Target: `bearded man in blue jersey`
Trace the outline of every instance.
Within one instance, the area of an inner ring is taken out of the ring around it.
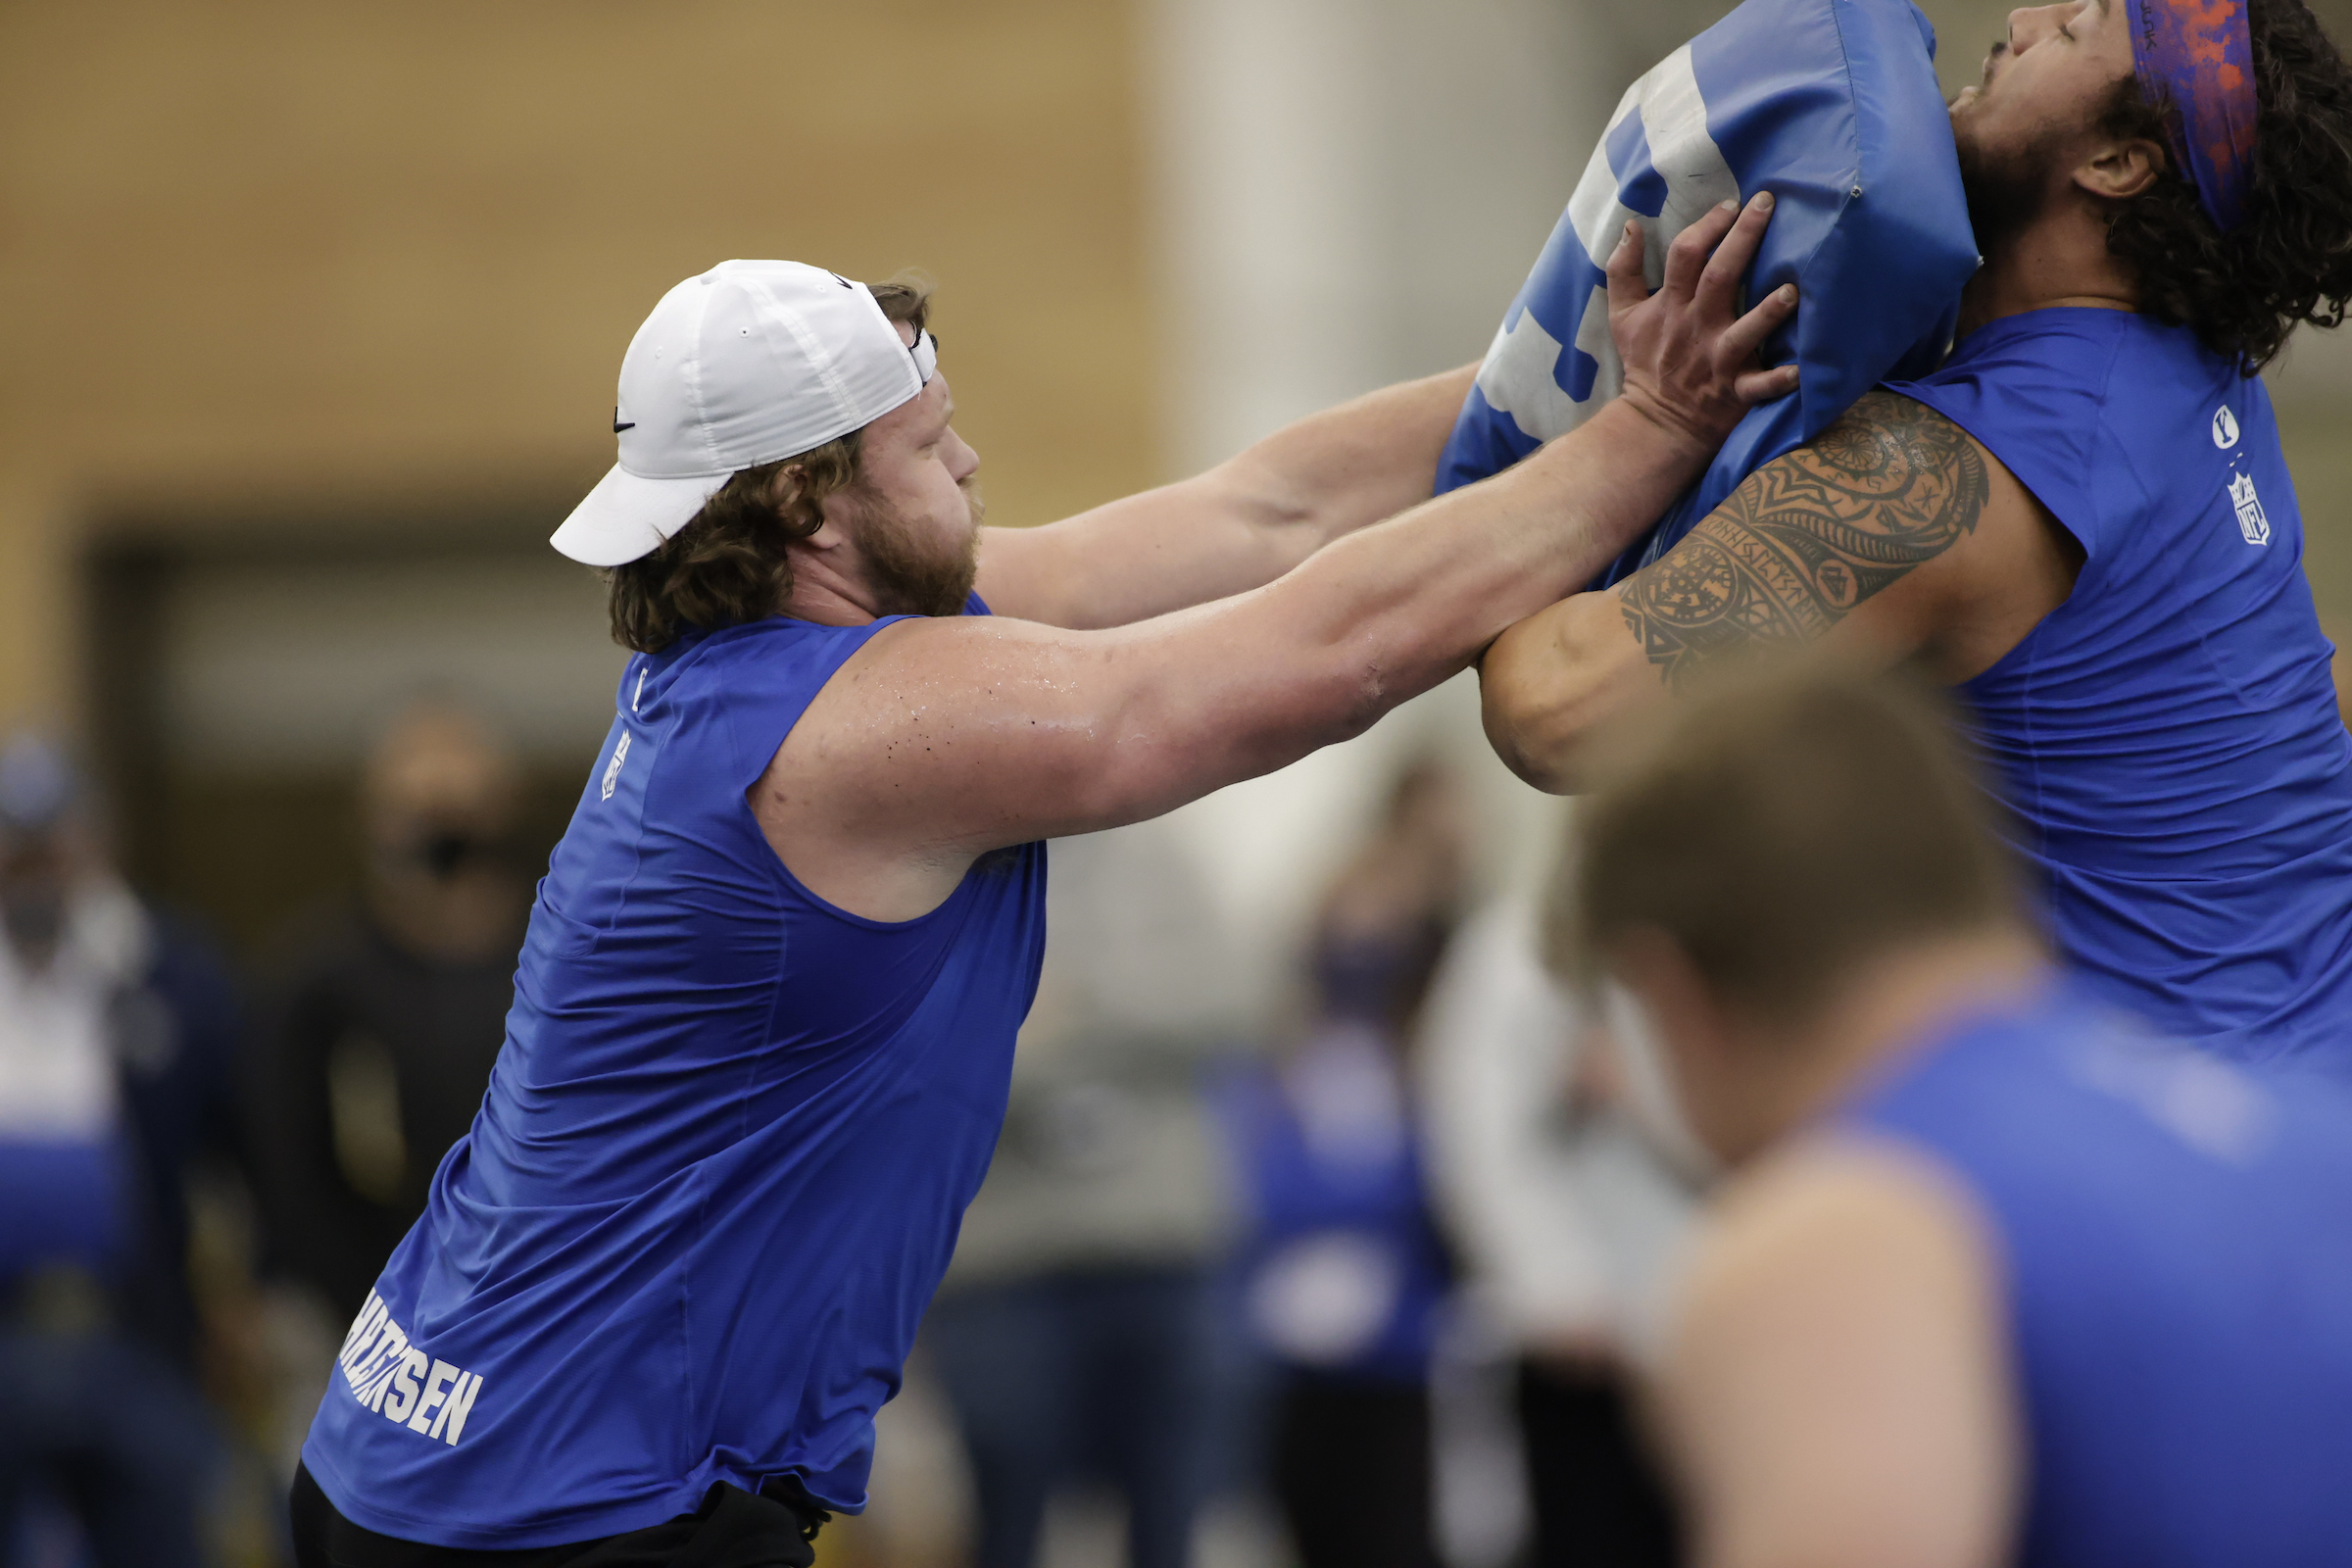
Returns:
[[[1793,372],[1755,368],[1755,350],[1795,306],[1784,289],[1741,318],[1733,307],[1771,203],[1726,204],[1676,241],[1654,296],[1632,224],[1610,267],[1612,319],[1629,371],[1620,404],[1505,475],[1369,527],[1425,498],[1468,371],[1390,390],[1284,431],[1210,474],[1037,530],[981,529],[923,298],[785,262],[727,262],[665,295],[624,358],[614,420],[621,461],[555,536],[560,550],[610,570],[614,633],[631,649],[613,725],[534,905],[504,1043],[480,1115],[435,1173],[426,1206],[354,1324],[305,1447],[292,1502],[304,1568],[597,1568],[805,1564],[825,1512],[862,1506],[874,1428],[995,1146],[1043,948],[1044,839],[1138,820],[1357,732],[1390,708],[1460,670],[1496,634],[1611,560],[1693,478],[1750,403],[1793,386]]]
[[[1586,808],[1554,922],[1555,958],[1613,976],[1648,1014],[1689,1130],[1734,1168],[1699,1234],[1663,1347],[1659,1407],[1700,1568],[1804,1563],[1810,1568],[2324,1568],[2352,1549],[2352,1093],[2253,1071],[2150,1032],[2050,957],[1936,705],[1882,676],[1804,668],[1740,677],[1647,718],[1654,732],[1613,752]]]
[[[1958,692],[2047,900],[2056,942],[2097,988],[2180,1036],[2240,1057],[2299,1056],[2352,1070],[2352,754],[2302,564],[2302,525],[2260,370],[2299,322],[2335,326],[2352,292],[2352,74],[2300,0],[2074,0],[2021,11],[1950,115],[1984,264],[1963,297],[1958,342],[1935,375],[1874,391],[1813,443],[1764,466],[1659,561],[1611,589],[1569,597],[1500,638],[1482,662],[1490,736],[1521,775],[1548,789],[1574,787],[1592,728],[1608,713],[1670,692],[1725,655],[1761,644],[1818,641],[1875,662],[1913,659]]]

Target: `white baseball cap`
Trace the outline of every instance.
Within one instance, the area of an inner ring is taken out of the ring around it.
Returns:
[[[866,285],[794,262],[731,260],[677,285],[662,297],[631,341],[620,369],[614,422],[619,460],[550,538],[554,548],[573,560],[599,567],[622,564],[654,551],[694,517],[706,501],[740,469],[799,456],[873,421],[918,395],[936,368],[936,343],[926,332],[909,351]]]

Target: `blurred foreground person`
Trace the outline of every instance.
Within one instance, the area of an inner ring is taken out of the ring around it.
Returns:
[[[2342,1565],[2352,1535],[2352,1103],[2334,1085],[2257,1075],[2156,1036],[2099,1002],[2047,956],[1941,715],[1902,689],[1816,671],[1754,679],[1678,708],[1651,744],[1588,802],[1563,946],[1596,958],[1655,1019],[1690,1127],[1740,1173],[1721,1195],[1687,1285],[1663,1372],[1663,1409],[1705,1564],[1968,1568],[2013,1562],[2080,1568]]]
[[[1532,1528],[1529,1568],[1667,1568],[1680,1561],[1669,1496],[1633,1418],[1633,1371],[1655,1352],[1672,1264],[1695,1215],[1696,1188],[1688,1168],[1662,1152],[1635,1106],[1642,1085],[1591,1011],[1544,969],[1538,899],[1531,893],[1496,901],[1464,925],[1434,981],[1418,1042],[1432,1183],[1463,1260],[1474,1302],[1517,1353],[1512,1388]]]
[[[1401,777],[1372,837],[1343,870],[1326,898],[1310,948],[1313,1015],[1304,1037],[1273,1067],[1238,1076],[1222,1100],[1248,1184],[1254,1221],[1243,1262],[1247,1323],[1276,1369],[1269,1455],[1271,1484],[1303,1568],[1435,1568],[1430,1378],[1440,1312],[1451,1268],[1429,1206],[1405,1052],[1434,970],[1450,937],[1462,900],[1466,846],[1459,784],[1441,768],[1422,762]]]
[[[624,357],[614,422],[621,460],[555,535],[571,558],[608,567],[612,629],[629,648],[611,731],[532,907],[506,1036],[483,1106],[356,1319],[307,1442],[290,1502],[305,1563],[408,1568],[478,1549],[698,1560],[807,1565],[828,1513],[864,1507],[876,1410],[891,1395],[1002,1126],[1014,1043],[1044,954],[1045,841],[1143,820],[1339,740],[1465,667],[1492,636],[1599,568],[1686,487],[1749,404],[1793,385],[1794,368],[1758,369],[1756,347],[1794,311],[1792,288],[1740,317],[1737,287],[1770,219],[1765,199],[1714,208],[1672,245],[1660,290],[1645,289],[1640,225],[1630,223],[1609,276],[1626,394],[1511,473],[1421,507],[1467,372],[1392,388],[1282,431],[1209,474],[1038,529],[983,529],[923,294],[785,262],[728,262],[669,291]]]
[[[422,1210],[433,1170],[478,1110],[501,1043],[529,891],[527,873],[511,849],[519,789],[515,760],[475,716],[444,703],[413,705],[383,730],[369,752],[361,787],[367,868],[361,896],[347,907],[305,922],[257,1043],[250,1091],[278,1267],[315,1287],[344,1319],[357,1312],[385,1259]]]
[[[188,1281],[187,1175],[199,1156],[233,1151],[234,999],[220,965],[191,937],[151,914],[106,865],[76,775],[54,746],[22,735],[0,750],[0,1563],[18,1562],[26,1501],[38,1494],[78,1522],[97,1568],[171,1568],[206,1560],[199,1523],[222,1449],[195,1382],[199,1324]]]
[[[1213,1277],[1232,1230],[1233,1185],[1202,1096],[1202,1070],[1233,1053],[1242,1031],[1232,999],[1237,957],[1216,914],[1200,863],[1178,826],[1164,819],[1065,840],[1056,845],[1038,999],[1019,1034],[1005,1122],[986,1181],[965,1215],[953,1263],[923,1325],[923,1342],[955,1412],[973,1467],[979,1522],[975,1568],[1028,1568],[1036,1559],[1048,1503],[1056,1493],[1085,1482],[1107,1483],[1127,1505],[1128,1568],[1185,1568],[1228,1381],[1215,1339]]]

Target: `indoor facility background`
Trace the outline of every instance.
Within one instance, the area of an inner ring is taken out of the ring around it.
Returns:
[[[609,418],[621,350],[670,285],[728,257],[792,257],[869,280],[920,269],[995,524],[1035,525],[1214,463],[1290,419],[1381,384],[1479,358],[1631,77],[1729,8],[1715,0],[413,0],[399,7],[270,0],[0,0],[0,728],[61,735],[101,790],[115,856],[137,891],[207,932],[241,977],[264,974],[290,928],[364,874],[357,778],[371,736],[419,695],[465,705],[520,757],[522,841],[543,865],[609,724],[622,654],[607,637],[601,584],[544,539],[613,460]],[[1298,955],[1322,898],[1378,819],[1399,767],[1440,757],[1468,801],[1470,882],[1481,899],[1533,878],[1562,808],[1508,777],[1480,738],[1474,687],[1457,679],[1348,744],[1178,813],[1231,945],[1232,1014],[1262,1034],[1297,1009]],[[2352,343],[2307,332],[2271,375],[2308,532],[2307,566],[2328,625],[2352,637]],[[843,1560],[954,1563],[970,1502],[935,1395],[920,1380],[886,1421],[876,1518],[826,1546]],[[232,1410],[251,1454],[250,1487],[221,1512],[223,1561],[274,1563],[270,1470],[291,1417],[250,1400]],[[1476,1430],[1460,1429],[1446,1504],[1461,1561],[1505,1561],[1513,1502],[1480,1484]],[[2006,9],[1981,0],[1928,0],[1947,88],[1972,80]],[[220,1312],[253,1300],[233,1197],[199,1218],[199,1257]],[[1116,1560],[1115,1535],[1082,1515],[1054,1526],[1055,1564]],[[1230,1563],[1281,1560],[1248,1517],[1220,1522],[1201,1550]],[[2352,37],[2352,0],[2314,0],[2339,38]]]

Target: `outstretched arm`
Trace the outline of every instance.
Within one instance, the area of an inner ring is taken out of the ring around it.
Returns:
[[[1438,460],[1477,370],[1469,368],[1383,389],[1294,423],[1200,476],[1124,498],[1057,522],[1034,528],[984,529],[977,589],[997,613],[1076,630],[1121,625],[1256,588],[1286,572],[1324,544],[1430,498]]]
[[[1693,476],[1749,401],[1788,390],[1793,373],[1752,369],[1755,347],[1793,308],[1793,291],[1779,291],[1745,318],[1735,318],[1736,283],[1762,233],[1768,204],[1759,199],[1717,253],[1734,217],[1722,210],[1677,238],[1659,294],[1645,293],[1637,228],[1610,262],[1611,318],[1629,373],[1624,395],[1581,428],[1503,474],[1340,540],[1276,581],[1248,593],[1115,630],[1084,632],[986,616],[905,621],[878,633],[816,697],[754,795],[754,807],[777,854],[810,889],[861,915],[899,920],[937,906],[980,852],[1141,819],[1360,731],[1384,711],[1460,669],[1498,632],[1586,578],[1646,525]]]
[[[1871,393],[1814,442],[1762,467],[1660,560],[1608,591],[1577,594],[1513,626],[1486,655],[1481,675],[1488,734],[1504,760],[1532,784],[1559,792],[1576,787],[1583,747],[1593,728],[1618,711],[1685,686],[1720,662],[1761,647],[1829,640],[1882,663],[1925,654],[1938,677],[1956,683],[1984,670],[2068,595],[2079,557],[2023,486],[1960,428],[1917,402],[1884,391]]]

